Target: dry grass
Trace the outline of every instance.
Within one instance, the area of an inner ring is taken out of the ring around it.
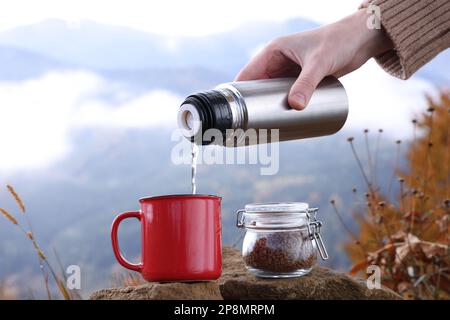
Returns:
[[[8,212],[5,209],[1,208],[0,207],[0,212],[12,223],[15,225],[18,225],[18,221]]]
[[[51,292],[49,280],[51,278],[56,285],[60,297],[67,300],[77,299],[81,298],[78,293],[67,288],[66,284],[64,271],[61,269],[61,275],[58,275],[38,243],[33,232],[32,225],[26,211],[24,202],[19,195],[11,185],[6,185],[7,190],[13,198],[17,205],[20,211],[25,217],[26,223],[26,227],[12,214],[4,208],[0,208],[0,213],[10,222],[19,229],[30,242],[32,245],[36,254],[42,275],[48,300],[56,297]],[[0,287],[0,295],[1,293],[1,285]]]
[[[22,212],[24,215],[26,211],[24,203],[20,197],[12,186],[8,184],[6,187],[7,187],[7,189],[12,196],[19,207],[21,212]]]
[[[437,101],[428,98],[429,108],[419,118],[412,120],[413,128],[413,140],[408,146],[406,157],[408,168],[405,172],[401,171],[399,165],[402,141],[396,140],[395,168],[388,184],[387,193],[382,191],[376,179],[378,141],[382,131],[378,132],[376,151],[372,154],[368,140],[368,130],[364,131],[368,163],[366,171],[355,148],[353,136],[348,139],[351,148],[368,190],[362,195],[353,187],[355,202],[366,204],[353,210],[353,215],[359,225],[359,232],[353,233],[346,227],[334,200],[330,203],[352,239],[344,245],[350,259],[354,264],[351,273],[365,274],[367,265],[378,265],[382,272],[382,283],[407,298],[420,299],[450,299],[450,293],[450,136],[450,92],[443,92]],[[396,179],[400,190],[396,200],[392,200],[391,193]],[[417,129],[421,129],[421,136],[417,136]]]
[[[136,273],[131,273],[128,272],[124,273],[114,273],[112,276],[111,285],[114,287],[120,287],[137,286],[146,283],[146,282],[140,274]]]

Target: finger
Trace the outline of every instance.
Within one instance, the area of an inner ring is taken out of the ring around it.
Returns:
[[[289,93],[288,102],[291,107],[298,110],[301,110],[305,108],[309,102],[313,93],[320,81],[327,75],[323,69],[320,65],[320,63],[308,62],[306,61],[299,76],[292,86]]]

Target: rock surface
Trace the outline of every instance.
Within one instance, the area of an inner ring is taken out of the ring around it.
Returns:
[[[216,282],[199,282],[195,283],[148,283],[137,286],[132,286],[124,288],[118,288],[104,289],[93,293],[90,298],[92,300],[192,300],[222,300],[219,288]]]
[[[221,294],[224,299],[313,299],[402,299],[399,295],[387,288],[377,289],[368,289],[364,280],[350,277],[345,274],[336,272],[326,268],[320,267],[316,267],[307,275],[298,278],[280,279],[263,279],[254,277],[245,270],[245,266],[239,252],[230,248],[224,248],[224,265],[222,277],[219,281],[220,290]]]
[[[133,287],[105,289],[96,292],[91,295],[90,299],[97,300],[107,299],[142,300],[149,299],[153,300],[176,299],[182,300],[186,299],[211,299],[215,300],[226,299],[402,299],[396,293],[386,288],[368,290],[364,280],[350,277],[345,274],[336,272],[322,267],[317,267],[309,274],[303,277],[286,279],[262,279],[254,277],[246,271],[240,252],[226,246],[223,250],[223,269],[222,276],[218,281],[210,282],[186,283],[149,283]]]

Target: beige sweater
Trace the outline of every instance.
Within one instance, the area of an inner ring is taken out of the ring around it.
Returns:
[[[393,42],[394,49],[376,57],[377,62],[388,72],[393,75],[402,79],[407,79],[416,71],[442,51],[450,47],[450,0],[374,0],[370,1],[365,1],[360,7],[367,8],[369,2],[380,7],[381,19],[381,23],[387,34]]]

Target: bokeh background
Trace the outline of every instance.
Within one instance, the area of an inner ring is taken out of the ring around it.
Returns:
[[[183,98],[194,91],[209,89],[223,82],[231,81],[239,70],[263,45],[274,37],[310,29],[336,20],[356,10],[360,0],[330,1],[175,1],[2,1],[0,13],[0,185],[12,184],[24,200],[36,236],[51,260],[53,249],[58,253],[63,265],[79,264],[82,271],[82,294],[86,296],[93,290],[111,285],[113,275],[123,271],[113,257],[109,237],[109,226],[115,215],[124,210],[138,208],[137,199],[142,196],[190,192],[190,166],[171,163],[171,150],[175,143],[169,138],[176,127],[176,112]],[[351,266],[341,245],[349,236],[338,222],[329,201],[332,197],[343,211],[343,218],[351,228],[356,228],[349,208],[353,207],[352,187],[362,188],[362,180],[346,140],[348,136],[362,137],[354,141],[357,147],[364,148],[362,130],[368,128],[370,143],[374,142],[379,128],[384,130],[379,146],[378,180],[384,188],[392,175],[396,140],[412,138],[411,119],[426,108],[425,94],[436,95],[437,90],[450,83],[450,52],[446,50],[406,82],[387,75],[373,60],[342,80],[348,92],[350,109],[348,121],[340,133],[329,137],[281,143],[280,170],[276,176],[259,176],[259,165],[199,165],[197,181],[199,193],[217,194],[223,197],[223,238],[226,245],[238,243],[241,232],[234,227],[235,211],[251,201],[305,201],[320,208],[320,217],[324,224],[323,233],[331,258],[327,265],[344,272]],[[16,229],[0,216],[0,278],[17,297],[44,297],[42,279],[32,246]],[[140,235],[138,222],[126,221],[119,233],[123,250],[130,259],[139,259]],[[4,188],[0,190],[0,206],[14,211],[16,206]]]

